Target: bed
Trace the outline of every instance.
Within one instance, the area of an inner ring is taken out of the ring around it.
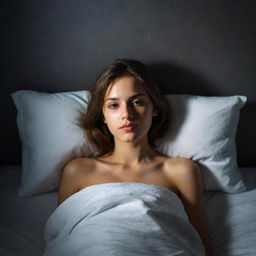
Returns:
[[[171,105],[173,126],[165,138],[158,142],[159,151],[171,156],[182,156],[190,158],[198,162],[201,168],[204,181],[206,210],[213,255],[220,256],[238,256],[256,255],[256,138],[255,134],[256,126],[256,57],[256,34],[255,17],[256,5],[254,1],[197,1],[190,2],[179,0],[157,2],[149,0],[119,2],[112,0],[105,3],[101,1],[20,1],[4,2],[1,7],[5,36],[1,42],[2,60],[2,84],[0,88],[1,113],[0,178],[0,255],[8,256],[31,255],[43,255],[45,250],[46,224],[52,214],[56,211],[59,177],[61,170],[66,162],[71,159],[94,153],[96,149],[88,143],[83,132],[75,122],[80,110],[85,110],[90,95],[88,90],[102,68],[116,58],[127,58],[138,59],[145,63],[152,69]]]
[[[26,198],[17,197],[20,179],[21,166],[17,165],[9,165],[1,168],[2,173],[1,176],[1,220],[0,224],[1,236],[1,247],[0,251],[1,255],[11,256],[22,255],[43,255],[44,249],[44,245],[43,232],[46,221],[56,207],[57,201],[57,191]],[[256,247],[255,243],[256,217],[256,168],[245,167],[241,169],[247,188],[246,192],[235,194],[229,194],[221,192],[206,192],[205,199],[207,211],[207,215],[209,219],[209,228],[213,249],[213,255],[255,255]]]

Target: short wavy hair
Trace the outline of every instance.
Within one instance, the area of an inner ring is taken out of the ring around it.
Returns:
[[[158,112],[157,116],[153,117],[151,126],[148,133],[148,139],[151,147],[155,147],[155,141],[164,135],[167,130],[168,130],[170,121],[170,108],[167,99],[161,93],[159,87],[156,82],[155,79],[150,71],[144,64],[137,60],[127,59],[116,59],[101,72],[96,81],[91,91],[91,96],[88,105],[86,113],[82,114],[80,120],[81,126],[85,129],[88,138],[97,148],[100,155],[111,153],[114,149],[114,140],[113,136],[106,125],[103,121],[103,114],[102,110],[106,91],[108,87],[114,80],[123,76],[131,76],[144,87],[152,102],[154,107]]]

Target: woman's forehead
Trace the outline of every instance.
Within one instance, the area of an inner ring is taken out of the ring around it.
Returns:
[[[130,96],[133,94],[142,94],[147,95],[147,93],[144,87],[141,82],[138,81],[135,77],[131,76],[123,76],[113,81],[108,87],[106,91],[104,99],[111,97],[123,97]]]

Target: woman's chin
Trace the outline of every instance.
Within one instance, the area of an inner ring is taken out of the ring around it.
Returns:
[[[143,139],[141,136],[137,136],[139,135],[134,133],[131,133],[127,134],[124,136],[118,138],[119,141],[125,143],[142,143]]]

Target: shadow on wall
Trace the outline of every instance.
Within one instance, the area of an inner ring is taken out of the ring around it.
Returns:
[[[159,83],[160,87],[161,87],[164,94],[187,94],[211,96],[220,96],[217,90],[210,87],[214,87],[200,75],[183,67],[177,65],[172,63],[153,63],[148,65],[154,74]]]
[[[238,162],[240,166],[256,166],[256,152],[255,148],[256,142],[256,138],[255,134],[256,128],[256,112],[255,114],[256,106],[256,102],[247,102],[245,106],[241,109],[239,123],[238,122],[237,139],[237,154]]]

